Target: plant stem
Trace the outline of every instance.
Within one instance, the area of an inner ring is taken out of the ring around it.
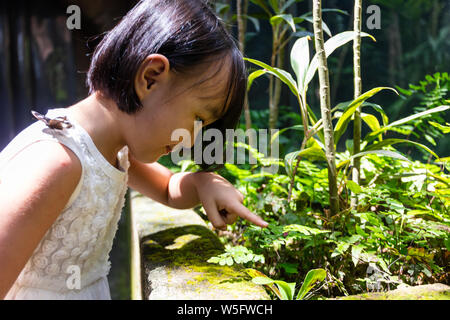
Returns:
[[[241,0],[237,0],[236,7],[237,5],[237,18],[239,38],[239,46],[242,53],[245,57],[245,35],[247,27],[247,19],[246,17],[248,9],[248,0],[244,0],[244,2]],[[246,94],[244,104],[244,112],[246,127],[247,130],[251,128],[252,126],[248,96],[247,91]]]
[[[272,74],[269,81],[269,129],[275,129],[278,115],[278,111],[275,105],[274,85],[277,80]],[[273,39],[272,48],[271,62],[271,66],[275,67],[277,54],[276,54],[278,46],[278,26],[272,26]]]
[[[355,34],[353,44],[354,75],[354,99],[358,98],[362,93],[361,66],[361,31],[362,9],[362,0],[355,0],[354,13],[354,30]],[[361,107],[358,107],[354,114],[353,141],[353,154],[356,154],[360,152],[361,134]],[[352,175],[352,179],[356,184],[360,185],[360,158],[353,158]],[[357,195],[352,193],[351,200],[351,207],[355,209],[358,203],[357,199]]]
[[[324,41],[322,23],[322,17],[321,0],[313,0],[313,20],[315,40],[315,46],[318,57],[319,68],[318,66],[320,93],[320,105],[323,124],[325,143],[325,152],[327,160],[328,171],[329,193],[330,211],[331,215],[337,214],[339,210],[339,204],[337,184],[337,176],[334,141],[334,131],[331,117],[330,96],[330,89],[329,76],[325,51],[324,46]]]

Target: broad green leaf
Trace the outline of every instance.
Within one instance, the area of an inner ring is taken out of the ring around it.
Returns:
[[[407,123],[411,121],[425,116],[431,114],[448,110],[450,107],[449,105],[444,105],[442,106],[437,107],[415,114],[410,116],[393,122],[390,124],[381,128],[381,129],[371,133],[366,136],[364,140],[369,142],[373,140],[380,134],[385,131],[389,130],[397,126],[399,126]]]
[[[254,80],[267,73],[267,70],[263,69],[261,69],[256,71],[255,71],[250,74],[248,78],[247,92],[248,91],[250,91],[252,85],[254,81]]]
[[[336,49],[345,44],[353,40],[354,36],[354,31],[346,31],[335,35],[325,42],[325,53],[327,57],[333,53]],[[308,69],[307,75],[305,79],[305,83],[302,86],[306,88],[313,78],[318,68],[318,55],[316,54],[313,58]],[[361,32],[361,37],[369,37],[375,41],[375,38],[367,33]]]
[[[382,119],[383,126],[387,125],[389,121],[389,119],[381,106],[377,104],[371,103],[366,101],[361,105],[361,109],[362,108],[369,106],[371,107],[381,115]],[[332,113],[334,113],[338,110],[340,110],[345,111],[351,103],[353,101],[347,101],[338,104],[332,109]]]
[[[252,280],[253,283],[260,285],[266,285],[271,284],[275,282],[276,281],[271,279],[267,277],[258,276],[260,277],[254,277]]]
[[[297,295],[296,299],[298,300],[302,300],[309,291],[313,288],[316,283],[316,282],[320,282],[324,280],[326,276],[326,271],[323,269],[313,269],[308,272],[302,285]]]
[[[298,157],[303,158],[305,158],[311,161],[318,160],[326,160],[326,157],[324,152],[323,149],[316,145],[311,147],[310,147],[303,150],[290,153],[285,157],[285,165],[288,175],[290,176],[292,175],[293,165]]]
[[[445,221],[445,219],[436,212],[431,210],[411,210],[407,212],[408,215],[417,216],[424,216],[424,219],[426,219],[426,216],[429,216],[434,218],[438,220],[439,221]]]
[[[284,232],[294,231],[306,235],[314,235],[331,232],[328,230],[321,230],[319,229],[306,226],[297,224],[289,224],[291,225],[286,225],[283,229]]]
[[[275,283],[277,285],[284,296],[285,298],[285,300],[293,300],[293,298],[295,291],[295,283],[288,283],[284,281],[278,280],[276,280]]]
[[[392,90],[396,93],[395,89],[387,87],[377,87],[379,88],[374,88],[364,93],[354,100],[352,101],[343,114],[339,119],[335,127],[334,137],[336,146],[340,138],[345,131],[351,119],[352,115],[356,112],[357,108],[361,106],[365,101],[373,96],[382,90]]]
[[[276,138],[281,134],[288,130],[293,130],[304,131],[303,125],[297,125],[289,127],[276,131],[273,135],[272,135],[270,143],[272,145]]]
[[[352,247],[352,262],[353,262],[355,267],[356,267],[359,261],[359,259],[364,248],[364,246],[360,245],[355,245],[353,246]]]
[[[293,16],[289,14],[282,14],[274,16],[270,19],[270,23],[274,26],[275,26],[279,25],[282,21],[284,21],[292,28],[293,32],[296,32],[296,27],[294,21]]]
[[[340,241],[339,242],[337,246],[331,255],[332,258],[343,254],[349,248],[351,244],[346,242]]]
[[[371,107],[378,112],[379,112],[382,118],[383,126],[384,126],[388,124],[389,120],[385,112],[381,106],[377,104],[371,103],[366,101],[366,102],[363,103],[362,107],[369,106]]]
[[[450,157],[444,157],[442,158],[436,159],[436,162],[445,163],[446,163],[450,162]]]
[[[394,144],[403,143],[407,143],[415,145],[423,149],[432,155],[436,158],[439,158],[435,152],[434,152],[426,146],[417,142],[412,141],[405,139],[396,139],[392,138],[394,139],[386,139],[381,142],[375,143],[377,144],[372,144],[364,148],[362,151],[378,150],[385,146],[389,146]]]
[[[256,277],[252,279],[252,282],[259,285],[267,285],[276,284],[278,288],[281,295],[281,298],[280,296],[278,297],[282,300],[292,300],[295,288],[295,283],[288,283],[284,281],[271,279],[265,276],[261,277],[260,275],[260,277]]]
[[[255,269],[249,268],[245,268],[247,269],[244,269],[252,278],[261,277],[267,278],[271,280],[271,279],[261,272]],[[275,284],[269,284],[267,285],[266,285],[274,294],[278,296],[279,299],[282,299],[282,295],[278,288]]]
[[[411,161],[399,153],[387,150],[373,150],[369,151],[361,152],[352,156],[348,159],[340,162],[337,166],[337,170],[349,163],[352,159],[357,157],[361,157],[368,154],[377,154],[382,156],[386,156],[406,161],[411,162]]]
[[[330,37],[332,37],[331,31],[330,30],[327,24],[323,21],[322,22],[322,27],[324,32]],[[313,21],[313,18],[309,16],[302,16],[301,18],[311,23],[311,24],[315,23]]]
[[[374,115],[363,113],[361,113],[361,118],[369,127],[372,131],[375,131],[381,128],[381,127],[378,120]],[[379,139],[381,142],[383,138],[380,134]]]
[[[362,190],[360,186],[358,184],[351,180],[347,180],[347,186],[353,193],[358,194],[362,192]]]
[[[310,60],[309,45],[309,40],[312,39],[308,36],[297,39],[291,51],[291,65],[296,75],[297,79],[297,87],[299,91],[303,93],[304,91],[303,85],[309,65]]]
[[[277,77],[289,87],[294,95],[298,97],[298,92],[296,83],[292,77],[292,75],[285,71],[277,68],[274,68],[260,61],[254,59],[244,58],[244,60],[248,61],[263,68],[267,70],[267,72]]]
[[[361,118],[369,127],[372,131],[375,131],[381,128],[381,127],[378,120],[374,115],[363,113],[361,113]]]

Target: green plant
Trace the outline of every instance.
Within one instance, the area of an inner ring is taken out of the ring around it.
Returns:
[[[426,111],[439,106],[447,104],[450,87],[450,78],[447,72],[442,73],[436,73],[432,75],[427,75],[424,80],[417,85],[410,84],[408,89],[397,88],[404,100],[401,105],[403,109],[412,109],[415,114]],[[398,132],[408,137],[412,135],[421,140],[424,140],[437,148],[437,141],[440,141],[449,130],[450,126],[442,115],[438,114],[432,114],[425,117],[413,121],[407,125],[398,128]]]
[[[316,285],[324,280],[326,276],[326,271],[323,269],[313,269],[308,272],[303,282],[296,295],[295,296],[296,290],[295,292],[296,283],[288,283],[284,281],[280,280],[274,280],[255,270],[248,270],[249,275],[260,275],[256,276],[251,280],[256,284],[263,285],[270,290],[281,300],[305,300],[311,297],[311,294],[306,296]]]
[[[211,257],[207,262],[211,263],[215,263],[221,265],[226,265],[230,266],[234,264],[242,264],[244,265],[248,263],[264,263],[265,261],[263,255],[254,254],[252,250],[247,248],[243,246],[237,246],[225,245],[225,253],[221,254],[218,256]]]
[[[270,65],[280,69],[284,68],[284,56],[285,48],[293,38],[304,33],[305,28],[298,26],[303,22],[307,22],[312,23],[313,21],[311,12],[306,13],[298,17],[294,17],[288,13],[288,9],[296,2],[300,2],[303,0],[282,0],[278,1],[266,0],[251,0],[251,2],[261,8],[263,12],[259,17],[262,19],[268,20],[272,28],[272,51],[270,61]],[[279,113],[278,107],[281,94],[281,83],[278,78],[271,75],[269,79],[269,128],[275,129]],[[338,9],[325,9],[323,10],[347,14],[346,12]],[[324,23],[324,31],[331,37],[330,29]]]

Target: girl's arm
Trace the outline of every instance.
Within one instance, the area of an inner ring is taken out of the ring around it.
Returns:
[[[219,229],[225,229],[227,224],[233,223],[239,216],[259,226],[264,227],[268,224],[259,217],[248,210],[242,203],[244,199],[242,194],[232,186],[229,182],[219,175],[207,172],[189,173],[178,173],[174,174],[167,168],[157,163],[146,164],[138,161],[129,155],[130,164],[128,185],[135,190],[138,191],[144,195],[173,208],[183,209],[192,208],[201,202],[213,226]]]
[[[129,154],[130,167],[129,170],[128,185],[133,189],[148,197],[149,197],[167,206],[179,209],[187,209],[198,205],[200,201],[197,195],[196,189],[193,185],[192,177],[192,173],[180,173],[174,174],[169,169],[158,163],[145,164],[135,159]]]
[[[41,141],[30,145],[13,158],[2,173],[0,185],[0,299],[4,298],[39,243],[65,206],[80,180],[82,170],[79,159],[70,150],[61,144],[50,141]]]

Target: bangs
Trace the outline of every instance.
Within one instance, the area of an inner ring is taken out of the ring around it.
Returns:
[[[247,86],[247,74],[243,55],[237,47],[233,47],[230,51],[231,63],[231,67],[229,79],[227,86],[227,93],[225,103],[222,109],[222,116],[217,120],[202,129],[202,133],[209,129],[218,129],[221,133],[224,141],[223,158],[225,161],[226,148],[233,148],[233,145],[226,145],[225,137],[226,137],[226,129],[236,129],[244,106]],[[224,163],[216,164],[207,164],[202,162],[197,164],[201,167],[202,171],[214,171],[223,167]],[[212,141],[210,144],[218,143],[216,141]],[[208,145],[203,145],[203,151]]]

